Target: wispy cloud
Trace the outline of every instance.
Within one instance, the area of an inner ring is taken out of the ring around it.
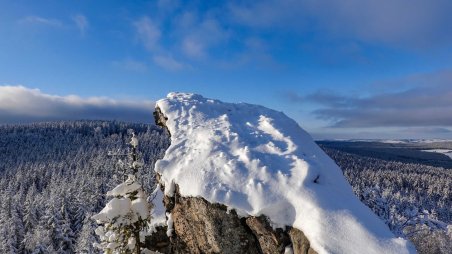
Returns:
[[[138,36],[140,40],[148,51],[155,52],[161,50],[159,43],[159,41],[161,37],[161,32],[156,23],[153,21],[148,17],[143,17],[133,23],[136,30]]]
[[[84,15],[80,14],[78,14],[74,16],[73,15],[72,19],[75,23],[81,35],[84,36],[87,29],[88,29],[89,25],[88,19]]]
[[[157,2],[157,6],[160,12],[171,12],[175,10],[176,8],[180,6],[180,1],[178,0],[158,0]]]
[[[148,69],[148,67],[146,63],[139,61],[131,59],[124,59],[126,60],[118,61],[113,61],[112,64],[113,66],[121,68],[125,70],[137,72],[146,72]]]
[[[415,0],[408,3],[404,0],[382,1],[371,1],[351,0],[347,1],[335,0],[317,1],[303,0],[299,1],[287,0],[265,0],[245,4],[229,3],[230,19],[237,23],[260,29],[279,29],[303,32],[321,31],[324,36],[347,38],[375,43],[383,43],[397,47],[429,47],[452,42],[452,34],[445,32],[452,20],[450,13],[452,9],[452,2],[445,0],[435,0],[429,1]]]
[[[0,86],[0,124],[13,123],[26,123],[40,121],[62,120],[85,119],[112,120],[118,120],[136,122],[147,122],[149,123],[153,121],[152,114],[154,103],[150,101],[118,100],[102,97],[98,97],[82,98],[76,95],[62,96],[46,94],[37,89],[32,89],[22,86]]]
[[[136,30],[139,39],[143,44],[147,51],[151,53],[154,64],[164,69],[171,71],[178,71],[184,69],[188,66],[180,61],[175,59],[166,47],[162,46],[160,42],[162,35],[162,33],[157,23],[150,18],[145,16],[134,22],[133,24]]]
[[[412,84],[411,87],[403,91],[395,92],[385,92],[363,97],[358,97],[346,96],[331,92],[320,92],[305,96],[294,95],[294,94],[286,97],[293,102],[314,103],[320,104],[321,108],[313,112],[319,119],[323,119],[331,122],[334,127],[346,128],[355,127],[362,127],[366,128],[379,127],[452,127],[452,70],[439,71],[439,72],[421,75],[411,76],[401,80],[391,82],[393,85],[397,83],[396,87],[402,87]]]
[[[43,25],[53,27],[63,27],[63,23],[59,20],[55,19],[51,19],[38,16],[27,16],[20,20],[19,19],[19,23],[24,24]]]
[[[154,63],[163,68],[168,70],[175,71],[181,70],[185,68],[186,66],[183,64],[177,61],[173,58],[170,56],[156,55],[158,56],[154,56],[153,59]]]
[[[228,40],[230,33],[214,18],[209,16],[203,17],[199,17],[194,13],[184,13],[175,28],[182,35],[181,42],[182,40],[181,46],[182,50],[187,57],[195,59],[205,58],[209,56],[208,50]]]

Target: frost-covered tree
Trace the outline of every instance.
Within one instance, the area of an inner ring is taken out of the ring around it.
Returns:
[[[87,216],[84,221],[83,226],[78,237],[77,242],[75,249],[75,252],[78,253],[89,254],[98,252],[98,249],[93,246],[93,245],[97,240],[97,238],[94,231],[96,227],[93,220],[91,220],[90,216]]]
[[[165,132],[153,125],[102,121],[61,121],[23,125],[4,125],[0,127],[0,253],[59,253],[55,246],[71,246],[59,242],[67,240],[63,237],[56,240],[53,227],[57,227],[58,223],[48,223],[52,217],[62,216],[53,211],[61,211],[63,196],[67,201],[65,205],[67,212],[62,229],[67,230],[67,222],[75,235],[75,249],[65,251],[79,253],[100,253],[91,245],[99,239],[94,233],[95,223],[90,217],[102,210],[109,199],[105,194],[126,179],[114,169],[118,161],[116,157],[109,156],[105,151],[115,151],[123,149],[130,140],[129,129],[133,129],[140,142],[139,148],[144,166],[138,169],[137,178],[138,182],[147,193],[151,193],[155,186],[155,175],[152,169],[155,162],[163,156],[169,144],[169,138]],[[399,162],[360,156],[332,149],[326,149],[329,155],[340,165],[358,197],[380,216],[397,235],[401,228],[404,234],[408,233],[420,254],[429,253],[452,253],[452,171],[448,168],[435,167],[417,163]],[[447,230],[436,221],[447,223]],[[417,211],[415,218],[413,211]]]
[[[130,141],[131,149],[130,157],[130,168],[133,174],[129,174],[127,180],[117,186],[112,190],[107,192],[107,196],[113,197],[102,210],[101,212],[91,217],[100,225],[94,232],[99,236],[101,242],[94,245],[102,250],[106,253],[141,253],[147,249],[142,248],[148,231],[147,226],[151,218],[151,206],[147,201],[147,195],[140,184],[139,184],[135,175],[141,165],[138,161],[137,150],[138,140],[134,133]]]
[[[334,149],[323,147],[328,154],[341,167],[345,176],[351,184],[356,195],[386,223],[394,234],[410,239],[415,245],[419,253],[452,253],[452,228],[451,224],[452,218],[451,208],[452,204],[452,194],[450,190],[452,183],[452,171],[448,169],[413,163],[405,163],[362,156]]]
[[[39,254],[55,253],[56,252],[52,244],[51,233],[47,228],[40,224],[38,224],[32,231],[28,231],[25,236],[24,241],[25,246],[26,250],[26,253]]]
[[[104,151],[115,151],[130,142],[129,129],[133,128],[140,141],[140,151],[142,155],[140,162],[144,163],[137,174],[139,182],[144,190],[149,193],[155,188],[152,168],[156,160],[162,157],[165,150],[169,143],[167,136],[163,135],[161,130],[152,125],[103,121],[64,121],[22,125],[0,126],[0,201],[0,253],[100,253],[98,249],[93,248],[92,244],[100,239],[94,234],[95,222],[89,218],[103,209],[107,201],[106,192],[125,180],[115,170],[116,158],[110,156]]]

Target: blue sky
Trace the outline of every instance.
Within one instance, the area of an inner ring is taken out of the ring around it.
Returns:
[[[297,121],[317,138],[452,138],[452,14],[452,2],[440,0],[422,1],[389,0],[377,1],[366,0],[280,1],[185,1],[170,0],[148,1],[0,1],[0,113],[0,122],[23,122],[41,120],[36,115],[43,112],[37,105],[51,109],[42,120],[65,118],[71,112],[71,117],[96,118],[121,118],[121,114],[135,115],[124,120],[140,120],[151,103],[172,91],[194,92],[225,101],[255,103],[283,111]],[[62,113],[54,108],[68,108]],[[28,98],[26,107],[22,98]]]

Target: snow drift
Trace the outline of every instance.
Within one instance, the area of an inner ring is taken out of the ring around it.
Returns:
[[[171,134],[171,144],[162,160],[157,162],[155,169],[161,176],[161,180],[165,186],[165,195],[173,196],[175,183],[179,186],[179,191],[182,196],[202,197],[212,203],[221,203],[236,211],[242,216],[258,216],[263,214],[269,217],[274,227],[292,226],[303,231],[311,243],[312,248],[319,253],[415,253],[409,242],[395,237],[383,222],[355,197],[350,186],[347,182],[338,166],[313,142],[312,138],[294,121],[282,113],[264,107],[242,103],[234,104],[205,98],[199,95],[183,93],[170,93],[166,98],[158,101],[156,105],[167,119],[166,124]]]

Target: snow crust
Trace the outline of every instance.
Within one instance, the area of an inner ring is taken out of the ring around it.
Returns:
[[[170,93],[166,98],[158,101],[156,105],[168,119],[166,124],[171,134],[171,144],[162,160],[157,162],[155,169],[161,176],[161,180],[165,186],[165,194],[171,196],[176,183],[182,196],[202,197],[212,203],[222,203],[235,210],[243,216],[264,214],[269,217],[276,227],[292,226],[302,230],[310,241],[313,249],[320,253],[415,253],[414,249],[410,243],[393,235],[385,224],[367,207],[358,200],[339,168],[314,142],[308,133],[301,129],[297,123],[282,113],[260,106],[242,103],[234,104],[205,98],[199,95],[184,93]]]

